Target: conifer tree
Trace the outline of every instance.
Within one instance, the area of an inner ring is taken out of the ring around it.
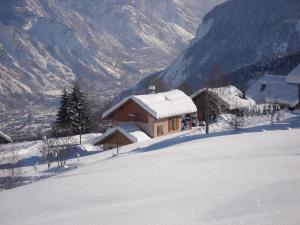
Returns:
[[[75,83],[74,87],[73,85],[71,100],[73,105],[74,113],[74,118],[72,122],[72,125],[73,133],[77,134],[82,133],[86,133],[90,132],[91,128],[91,111],[89,105],[87,101],[86,95],[82,90],[78,84],[79,83]]]
[[[82,134],[90,132],[92,128],[91,121],[91,112],[90,107],[88,103],[86,95],[80,87],[76,81],[73,87],[71,93],[68,93],[66,87],[63,91],[60,102],[60,105],[58,109],[56,122],[55,123],[55,130],[61,129],[68,130],[70,134],[78,134],[82,133]]]
[[[63,91],[60,102],[60,105],[57,114],[57,118],[55,124],[56,127],[60,128],[71,129],[74,116],[73,104],[72,103],[70,93],[68,93],[66,87]]]

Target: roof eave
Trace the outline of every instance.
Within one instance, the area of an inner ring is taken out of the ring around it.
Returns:
[[[104,112],[101,117],[103,120],[108,118],[110,115],[116,111],[129,100],[133,98],[130,97],[132,96],[128,97],[124,99]]]
[[[191,95],[190,96],[191,100],[192,99],[196,97],[206,90],[208,88],[203,88],[197,91]]]

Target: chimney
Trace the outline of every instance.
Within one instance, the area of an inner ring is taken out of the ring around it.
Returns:
[[[156,93],[156,89],[155,85],[150,85],[148,88],[149,93],[151,94],[155,94]]]
[[[246,99],[246,91],[244,89],[242,92],[242,98],[245,99]]]

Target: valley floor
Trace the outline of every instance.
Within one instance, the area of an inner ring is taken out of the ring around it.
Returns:
[[[90,224],[103,224],[107,225],[124,224],[195,224],[220,225],[231,224],[298,225],[300,220],[300,121],[298,116],[273,125],[250,128],[244,130],[219,132],[208,135],[186,133],[182,135],[154,140],[148,142],[131,145],[120,149],[121,153],[115,157],[111,157],[111,152],[105,152],[81,158],[74,168],[58,175],[31,184],[0,192],[0,208],[1,224],[9,225],[14,224],[30,225],[71,224],[75,225]]]

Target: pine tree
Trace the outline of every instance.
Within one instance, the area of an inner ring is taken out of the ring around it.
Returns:
[[[82,133],[86,133],[90,132],[91,128],[91,111],[89,105],[87,101],[86,95],[82,90],[78,84],[79,83],[75,83],[72,90],[72,96],[71,100],[73,105],[74,112],[74,118],[72,122],[72,125],[73,133],[77,134]]]
[[[68,133],[73,134],[87,133],[91,131],[91,111],[87,99],[86,95],[79,86],[77,82],[76,82],[72,89],[71,93],[68,93],[67,89],[64,89],[61,97],[60,104],[57,114],[57,118],[55,124],[55,130],[68,130]]]
[[[60,105],[57,114],[57,118],[55,124],[56,127],[58,128],[71,129],[74,116],[73,104],[72,103],[70,94],[67,92],[66,87],[63,91],[60,102]]]

